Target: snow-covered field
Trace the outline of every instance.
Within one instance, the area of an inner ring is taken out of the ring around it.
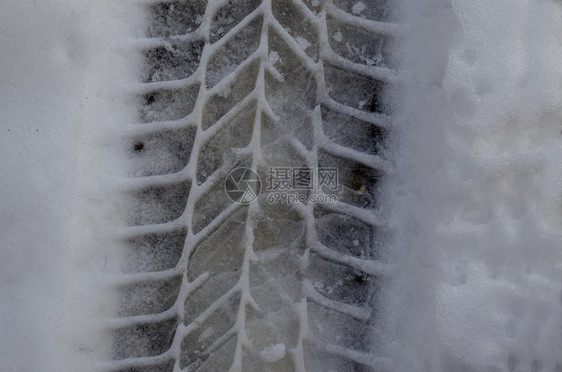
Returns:
[[[381,279],[378,324],[371,332],[378,354],[391,360],[389,371],[562,371],[561,269],[562,242],[561,169],[562,77],[562,4],[554,0],[397,0],[389,5],[402,28],[393,52],[400,83],[386,90],[392,105],[393,125],[387,153],[394,165],[382,188],[382,209],[392,233],[382,256],[392,269],[391,275]],[[88,371],[110,353],[111,342],[100,330],[100,319],[108,317],[114,299],[100,288],[112,253],[111,234],[120,221],[120,204],[112,202],[117,179],[123,178],[126,159],[116,147],[124,127],[137,113],[124,88],[136,79],[140,65],[127,48],[127,38],[139,34],[141,20],[127,1],[3,0],[0,7],[0,371]],[[264,349],[263,358],[273,360],[286,351],[283,343]],[[365,10],[358,2],[344,2],[357,14]],[[367,10],[374,1],[362,0]]]

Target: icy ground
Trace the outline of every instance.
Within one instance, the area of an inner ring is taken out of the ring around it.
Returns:
[[[384,258],[396,268],[385,284],[380,302],[381,326],[372,332],[384,354],[393,361],[392,371],[561,371],[561,225],[560,124],[562,120],[562,12],[559,0],[401,0],[394,3],[405,29],[396,50],[403,83],[391,92],[395,111],[392,156],[397,167],[387,182],[384,209],[395,237]],[[89,319],[103,316],[94,304],[107,300],[92,293],[104,261],[103,237],[113,223],[104,203],[104,187],[117,171],[108,146],[111,132],[132,109],[115,88],[134,76],[114,37],[128,30],[127,8],[108,1],[2,0],[0,10],[0,371],[85,371],[98,341]],[[285,352],[281,345],[264,350],[264,358],[276,359]],[[363,6],[356,3],[349,9],[361,13]]]

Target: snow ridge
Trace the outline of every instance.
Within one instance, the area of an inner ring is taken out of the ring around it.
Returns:
[[[386,278],[388,296],[380,296],[382,332],[377,332],[385,355],[396,363],[389,371],[559,371],[562,367],[560,356],[561,338],[560,271],[561,223],[560,124],[562,120],[562,7],[559,1],[519,1],[405,0],[397,3],[403,13],[401,18],[412,30],[401,35],[394,53],[401,64],[402,84],[393,90],[395,127],[389,140],[396,166],[385,187],[383,204],[389,212],[389,227],[395,233],[388,247],[386,260],[401,267]]]

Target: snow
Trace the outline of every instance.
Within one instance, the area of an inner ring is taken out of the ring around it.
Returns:
[[[286,345],[281,343],[279,344],[272,345],[263,349],[260,353],[260,354],[263,359],[269,363],[273,363],[281,359],[285,356],[286,350]]]
[[[332,37],[333,37],[333,39],[339,42],[341,42],[343,40],[343,36],[341,32],[339,31],[338,31],[334,33]]]
[[[119,69],[119,56],[108,57],[108,40],[115,40],[115,21],[111,12],[119,9],[104,2],[50,0],[46,1],[8,0],[0,3],[0,190],[0,229],[2,237],[0,248],[0,362],[2,371],[66,371],[89,370],[88,363],[94,360],[95,343],[103,344],[95,334],[96,320],[102,316],[104,303],[93,286],[104,260],[102,247],[98,246],[103,219],[112,220],[92,213],[96,207],[101,214],[104,197],[102,183],[105,175],[112,176],[111,165],[117,163],[104,157],[98,135],[120,118],[110,115],[118,105],[120,114],[125,116],[127,106],[105,94],[112,84],[118,84],[121,77],[130,78],[129,74]],[[127,18],[121,15],[121,24]]]
[[[34,5],[27,1],[3,1],[0,7],[0,122],[0,172],[1,176],[0,219],[2,238],[0,245],[0,335],[0,359],[3,371],[34,371],[51,370],[60,341],[58,329],[64,324],[60,317],[64,293],[64,278],[67,268],[65,260],[69,253],[66,226],[71,214],[68,197],[73,189],[73,170],[76,166],[75,147],[82,101],[82,78],[85,65],[81,38],[84,34],[83,7],[78,4],[59,10],[57,2],[43,2]]]
[[[269,59],[273,65],[274,64],[277,63],[280,59],[280,58],[279,54],[275,51],[271,51],[269,55]]]
[[[397,110],[392,149],[396,169],[387,180],[384,208],[389,214],[395,237],[390,244],[385,259],[400,268],[389,279],[383,291],[383,331],[376,329],[378,339],[393,363],[392,371],[552,371],[561,369],[561,232],[560,125],[562,121],[562,29],[561,4],[555,1],[520,1],[405,0],[397,8],[397,13],[407,27],[397,43],[396,60],[401,61],[401,85],[388,93]]]

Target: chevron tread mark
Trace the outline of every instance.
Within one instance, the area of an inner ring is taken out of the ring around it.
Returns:
[[[138,120],[128,140],[131,169],[126,199],[129,217],[123,232],[124,262],[115,287],[120,303],[110,328],[113,335],[113,359],[103,366],[106,371],[132,372],[199,371],[373,371],[386,364],[369,340],[377,319],[374,304],[379,279],[387,269],[377,253],[385,234],[377,200],[377,185],[390,165],[380,156],[391,121],[389,109],[381,97],[386,85],[396,81],[389,45],[398,26],[390,22],[383,2],[365,1],[365,9],[348,0],[305,0],[179,1],[143,0],[139,5],[146,10],[146,37],[139,46],[145,61],[137,86]],[[249,167],[265,181],[270,167],[338,168],[339,185],[335,203],[293,203],[289,205],[268,203],[266,191],[248,205],[233,204],[222,189],[226,174],[236,167]]]

